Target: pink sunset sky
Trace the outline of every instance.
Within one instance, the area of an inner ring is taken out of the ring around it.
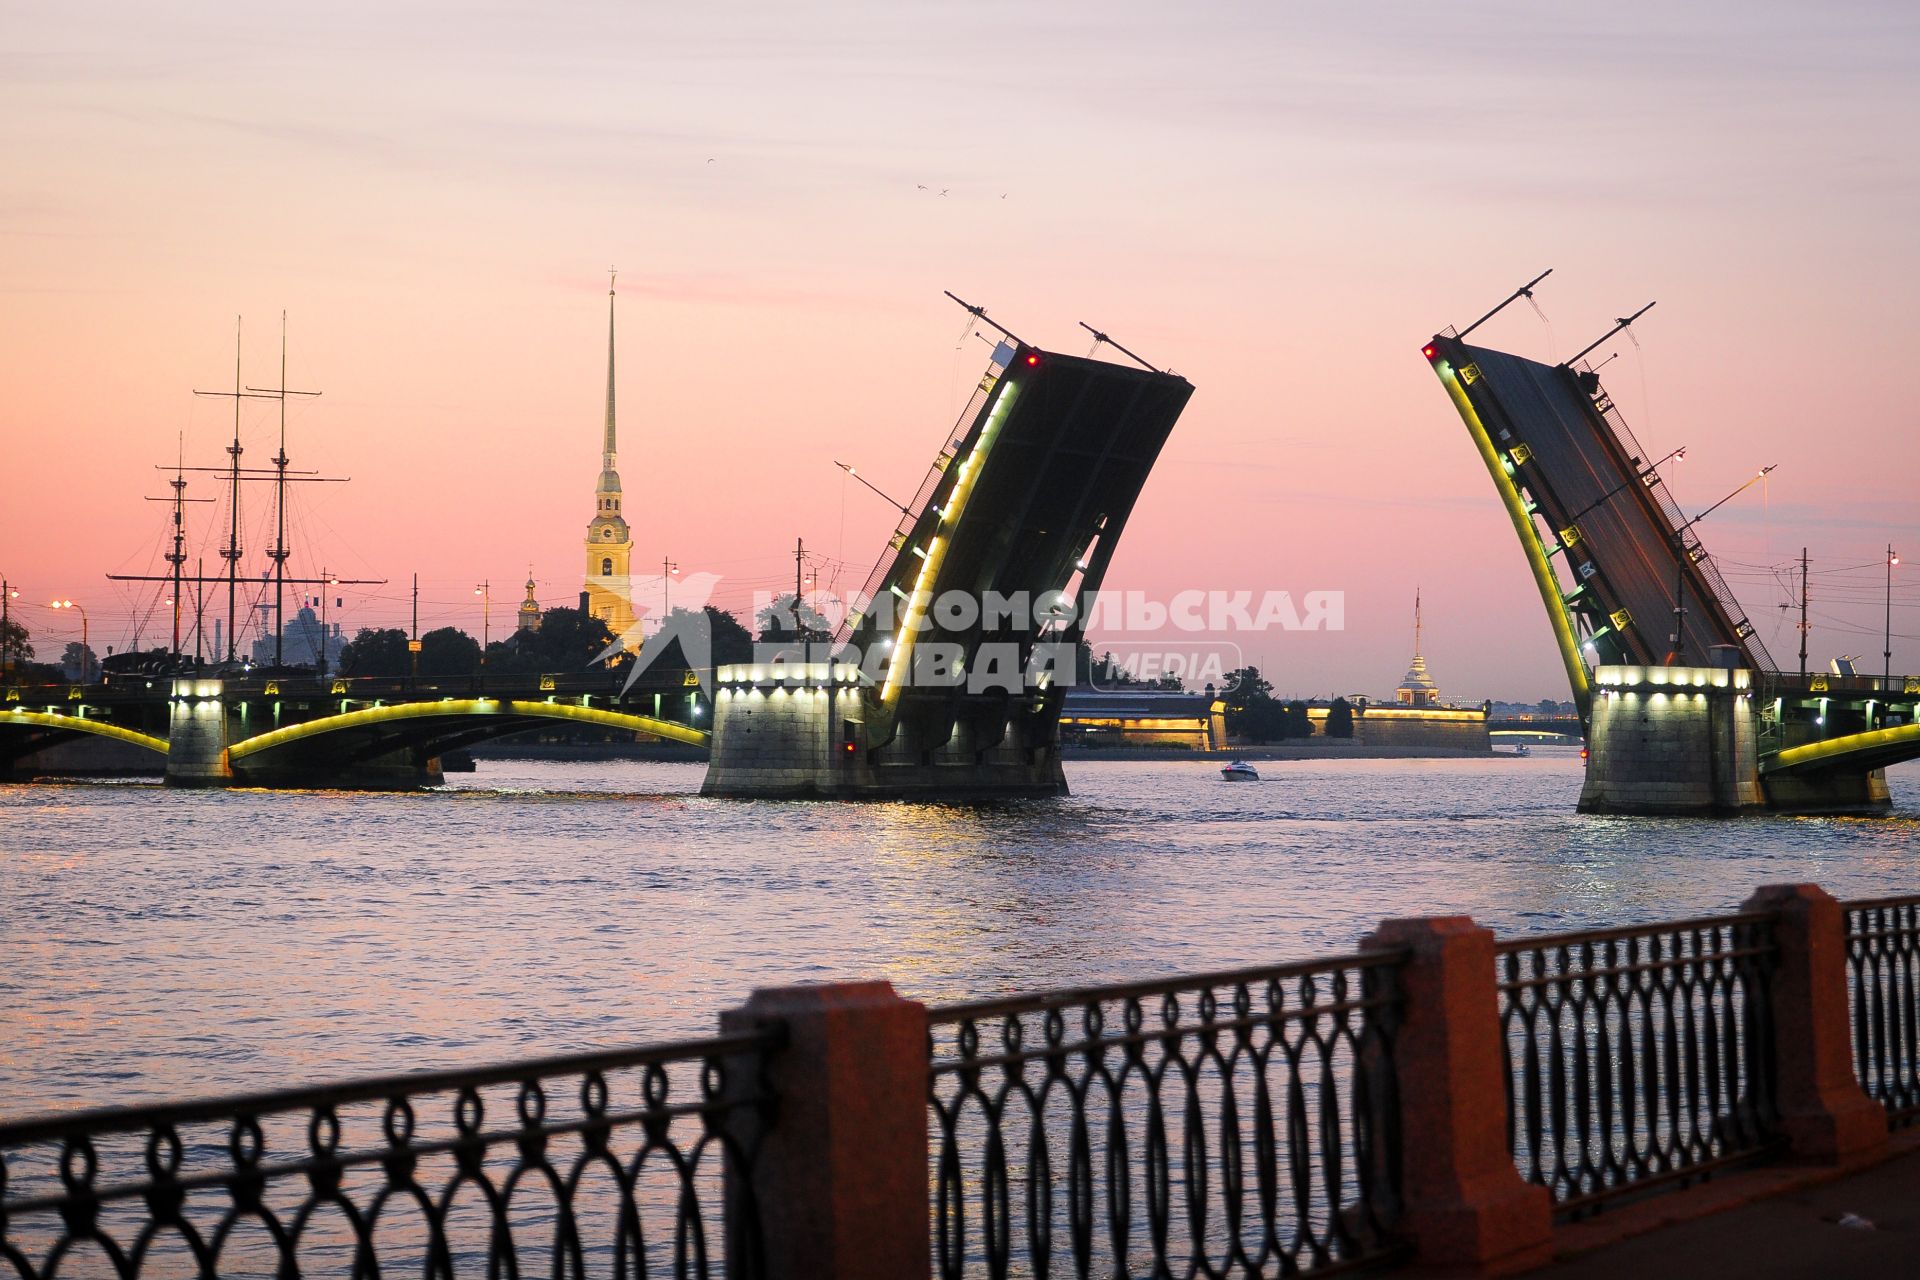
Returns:
[[[221,464],[232,410],[191,392],[231,386],[235,316],[245,316],[244,379],[273,386],[284,309],[291,385],[326,393],[289,414],[294,464],[353,479],[297,493],[294,571],[392,579],[388,588],[346,592],[346,626],[405,624],[409,575],[420,574],[422,626],[482,627],[476,583],[492,583],[494,636],[506,632],[530,562],[544,604],[574,602],[599,461],[608,264],[619,265],[621,462],[640,573],[662,559],[721,575],[723,605],[790,581],[796,535],[844,589],[862,581],[896,514],[832,465],[847,460],[891,493],[910,494],[985,363],[948,288],[1042,346],[1084,354],[1086,320],[1197,385],[1110,569],[1109,589],[1343,590],[1347,630],[1241,638],[1284,693],[1389,692],[1407,665],[1415,585],[1426,598],[1426,656],[1446,696],[1566,698],[1547,622],[1489,478],[1418,347],[1550,266],[1540,308],[1513,307],[1475,339],[1555,360],[1657,298],[1603,376],[1653,454],[1687,445],[1676,496],[1697,513],[1768,462],[1779,470],[1699,528],[1777,659],[1790,666],[1796,638],[1773,567],[1812,549],[1814,663],[1844,651],[1879,669],[1886,544],[1911,554],[1893,594],[1894,670],[1920,670],[1920,442],[1910,374],[1920,342],[1920,15],[1883,4],[1669,3],[1273,4],[12,6],[0,61],[0,369],[0,566],[45,657],[78,629],[44,602],[69,596],[88,607],[95,649],[126,646],[153,600],[103,575],[163,571],[164,475],[182,433],[189,464]],[[273,454],[273,406],[252,401],[243,418],[249,464]],[[263,568],[268,495],[253,489],[247,510],[249,570]],[[217,565],[213,507],[195,507],[190,551]],[[167,641],[159,612],[140,623],[142,644]]]

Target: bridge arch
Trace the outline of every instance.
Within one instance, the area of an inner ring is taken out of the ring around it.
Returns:
[[[1920,722],[1845,735],[1784,749],[1760,763],[1762,775],[1805,773],[1838,768],[1854,771],[1876,769],[1920,757]]]
[[[100,720],[48,711],[32,711],[17,706],[0,713],[0,730],[14,727],[40,729],[72,734],[90,734],[129,743],[165,755],[170,748],[167,740]]]
[[[389,740],[395,748],[431,741],[438,737],[462,739],[462,744],[522,731],[539,720],[559,720],[636,731],[694,745],[707,745],[709,732],[654,717],[569,704],[527,700],[472,698],[378,706],[345,712],[272,730],[229,744],[228,761],[234,764],[288,747],[346,733],[367,737],[374,746]]]

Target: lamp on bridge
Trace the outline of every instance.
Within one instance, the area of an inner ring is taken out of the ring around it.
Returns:
[[[92,656],[89,640],[89,620],[85,609],[70,599],[52,601],[49,607],[55,609],[78,610],[81,617],[82,625],[81,648],[81,681],[85,683],[92,671]]]
[[[1898,555],[1889,543],[1887,549],[1886,602],[1884,650],[1883,656],[1884,660],[1883,683],[1891,689],[1891,607],[1892,569],[1900,563]]]
[[[1687,565],[1704,557],[1704,550],[1696,545],[1697,556],[1686,546],[1686,533],[1693,527],[1770,474],[1779,464],[1768,464],[1722,499],[1675,529],[1673,537],[1676,565],[1673,646],[1669,659],[1670,665],[1685,666],[1685,575]]]
[[[490,644],[490,580],[485,580],[474,589],[474,594],[481,597],[483,601],[483,640],[480,658],[480,665],[485,667],[487,660],[487,650]]]

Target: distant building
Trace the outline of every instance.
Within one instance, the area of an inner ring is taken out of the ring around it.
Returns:
[[[530,566],[529,577],[526,582],[526,596],[518,607],[516,633],[538,632],[541,624],[541,608],[535,594],[535,583]]]
[[[631,532],[621,512],[622,488],[616,461],[614,293],[610,280],[608,358],[602,469],[596,487],[596,511],[588,526],[585,541],[585,576],[582,607],[592,616],[605,620],[615,636],[623,636],[634,626],[635,616],[630,597]]]
[[[1420,707],[1434,706],[1440,702],[1439,691],[1436,684],[1428,673],[1422,652],[1422,624],[1420,591],[1416,588],[1414,651],[1410,666],[1397,691],[1397,700],[1405,706]]]
[[[1198,750],[1214,750],[1226,747],[1225,702],[1211,692],[1193,693],[1146,690],[1115,690],[1069,689],[1065,694],[1060,723],[1063,740],[1081,746],[1182,747]]]
[[[324,625],[312,607],[303,605],[284,627],[281,648],[281,662],[287,666],[320,668],[323,658],[329,668],[336,666],[345,640],[339,624]],[[251,658],[254,665],[272,665],[275,657],[275,639],[265,619],[271,615],[269,606],[263,613],[262,635],[252,643]]]

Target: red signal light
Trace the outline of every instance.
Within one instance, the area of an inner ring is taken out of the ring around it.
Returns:
[[[1025,361],[1028,366],[1037,366],[1040,360],[1039,354],[1029,353]]]
[[[1437,356],[1437,344],[1429,343],[1422,348],[1423,355],[1430,361],[1434,360]]]

